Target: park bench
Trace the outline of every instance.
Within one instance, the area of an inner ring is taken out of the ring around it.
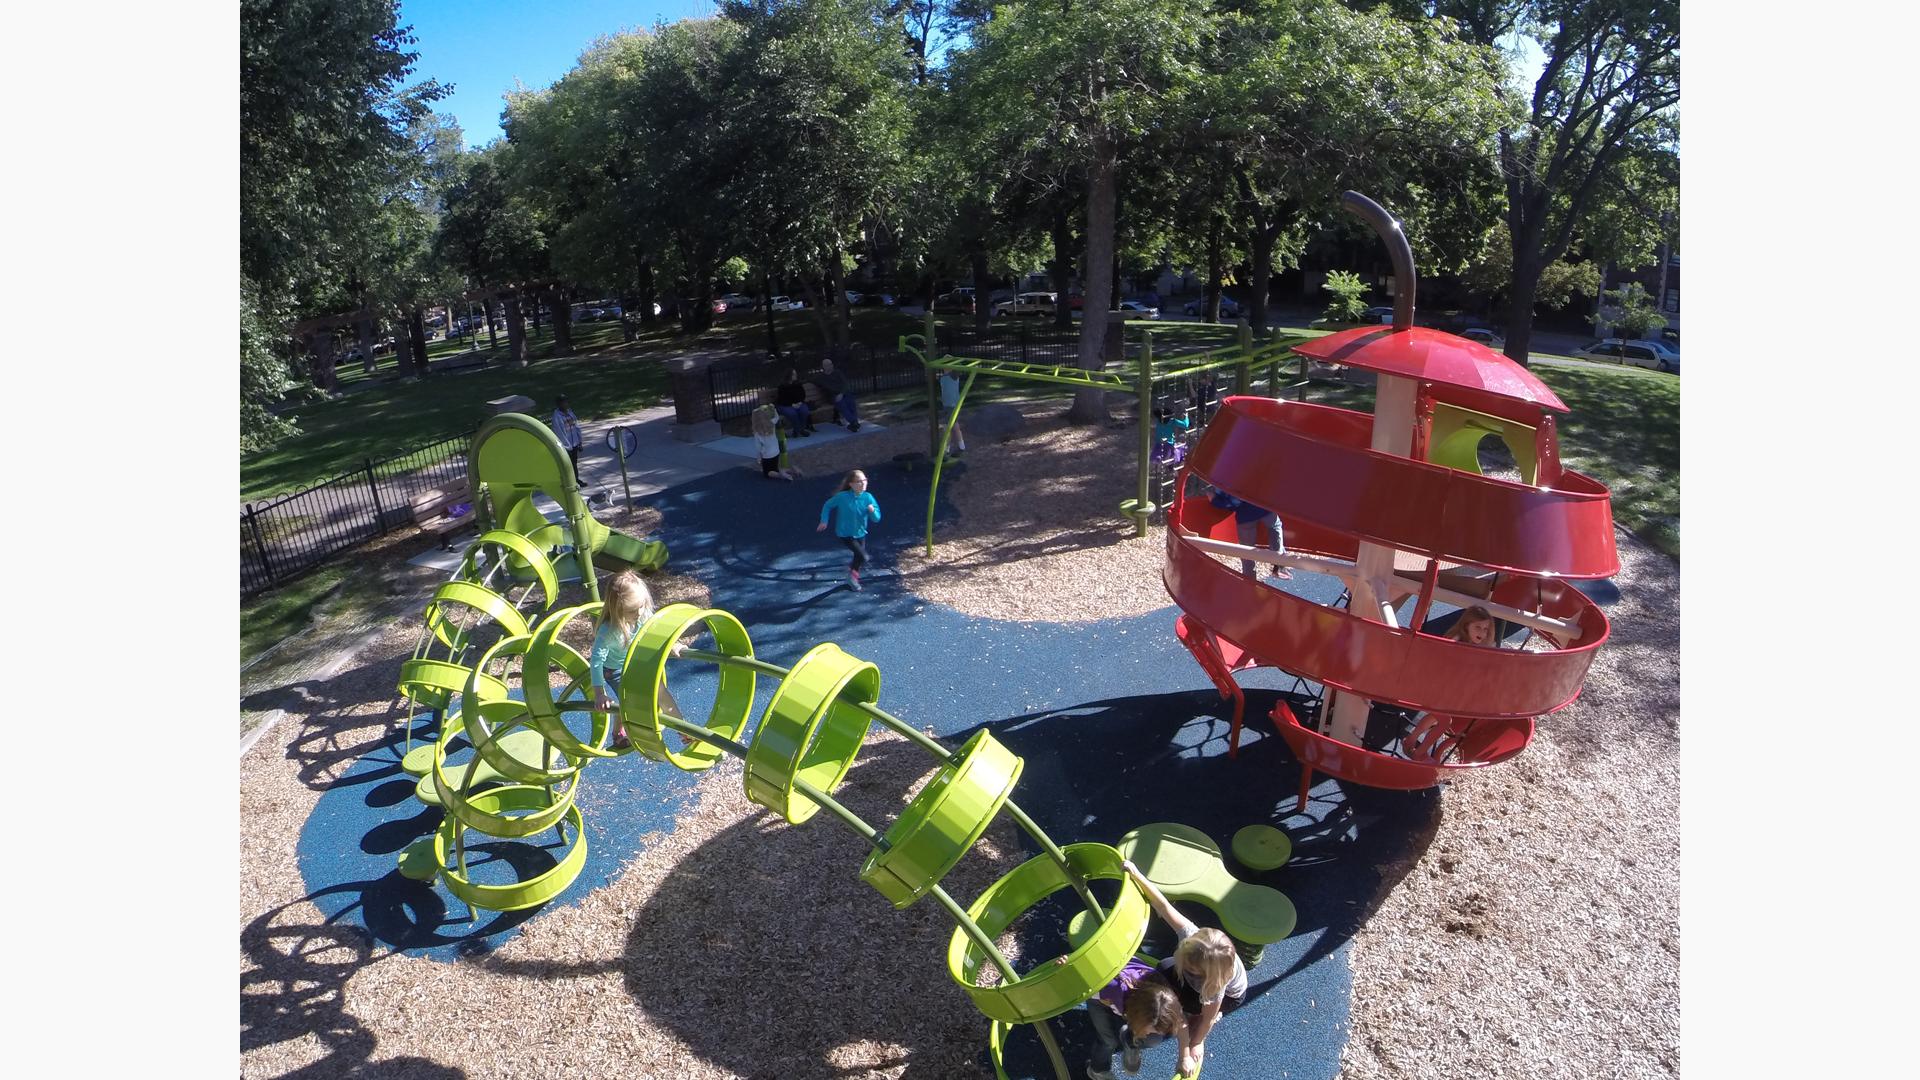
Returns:
[[[815,383],[810,381],[802,383],[806,394],[805,403],[808,407],[811,422],[818,427],[821,418],[821,414],[824,410],[828,422],[837,422],[841,419],[838,414],[838,410],[831,395]]]
[[[413,521],[425,532],[436,536],[441,549],[451,550],[451,535],[473,522],[476,518],[471,509],[456,517],[446,513],[455,505],[472,502],[471,492],[462,484],[448,489],[433,489],[415,498],[411,505]]]

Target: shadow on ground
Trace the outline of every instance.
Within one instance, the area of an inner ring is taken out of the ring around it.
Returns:
[[[677,866],[635,917],[622,961],[625,985],[639,1007],[710,1063],[747,1077],[836,1077],[861,1074],[876,1061],[922,1079],[991,1072],[985,1053],[987,1024],[944,970],[953,922],[932,898],[898,912],[856,876],[867,845],[824,813],[797,828],[764,811],[722,830]],[[1323,780],[1306,814],[1292,814],[1296,766],[1280,738],[1249,726],[1237,760],[1224,756],[1225,719],[1216,694],[1193,692],[1105,700],[982,724],[1027,760],[1015,798],[1057,842],[1114,841],[1148,821],[1174,820],[1200,827],[1225,845],[1237,827],[1256,822],[1285,824],[1298,844],[1293,862],[1277,871],[1243,877],[1282,889],[1295,903],[1301,919],[1292,938],[1272,946],[1252,973],[1249,1000],[1209,1039],[1208,1073],[1217,1076],[1335,1076],[1344,1039],[1348,978],[1342,947],[1426,848],[1440,820],[1437,794],[1366,791]],[[932,761],[909,742],[890,740],[868,745],[837,795],[864,818],[884,830]],[[944,883],[966,905],[992,880],[1038,850],[1003,818]],[[1021,971],[1065,951],[1060,920],[1044,907],[1014,928]],[[1075,1076],[1083,1075],[1089,1028],[1078,1010],[1052,1022]],[[1009,1069],[1013,1076],[1053,1076],[1036,1038],[1023,1030],[1011,1043]],[[558,962],[508,962],[483,960],[494,971],[545,980],[590,973]],[[1145,947],[1164,956],[1172,935],[1156,920]],[[1171,1049],[1150,1051],[1146,1072],[1172,1068]],[[1270,709],[1276,693],[1255,691],[1249,711]],[[1195,921],[1216,924],[1206,909],[1190,908]],[[835,1049],[857,1046],[861,1067]]]

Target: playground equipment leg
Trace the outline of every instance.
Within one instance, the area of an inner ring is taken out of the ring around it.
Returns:
[[[1310,791],[1313,781],[1313,771],[1311,766],[1303,761],[1301,765],[1301,778],[1296,806],[1296,813],[1304,813],[1308,805]]]
[[[1152,392],[1152,333],[1143,331],[1143,342],[1138,381],[1138,414],[1139,448],[1137,466],[1135,538],[1144,537],[1147,531],[1150,473],[1153,431]]]

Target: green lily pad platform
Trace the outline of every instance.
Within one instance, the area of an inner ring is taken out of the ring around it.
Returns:
[[[1219,918],[1222,929],[1240,945],[1243,960],[1249,967],[1258,963],[1266,945],[1287,938],[1296,926],[1297,914],[1292,902],[1277,889],[1240,881],[1226,869],[1220,847],[1202,831],[1176,823],[1154,823],[1136,828],[1123,836],[1116,849],[1171,900],[1204,904]]]

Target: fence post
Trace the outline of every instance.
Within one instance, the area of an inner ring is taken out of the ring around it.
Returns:
[[[257,519],[257,513],[250,502],[246,510],[245,519],[260,559],[261,566],[265,570],[267,578],[266,584],[270,585],[274,583],[276,576]]]
[[[1253,372],[1249,357],[1253,348],[1253,339],[1251,330],[1244,314],[1237,319],[1237,339],[1240,352],[1240,359],[1237,365],[1236,389],[1240,395],[1254,395]]]
[[[383,507],[371,459],[365,459],[364,473],[372,493],[375,512],[375,535],[384,535],[388,530]]]

